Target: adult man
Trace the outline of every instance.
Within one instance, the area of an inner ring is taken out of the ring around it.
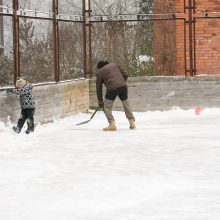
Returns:
[[[98,73],[97,71],[96,78],[96,89],[98,101],[100,107],[104,107],[104,112],[107,119],[109,123],[109,125],[102,130],[107,131],[115,131],[116,129],[115,121],[112,112],[113,105],[116,98],[118,96],[122,103],[124,108],[125,114],[128,120],[130,125],[130,129],[135,129],[135,119],[130,107],[128,100],[128,91],[126,81],[128,77],[128,75],[118,64],[114,63],[110,63],[107,61],[99,61],[97,65]],[[106,92],[104,101],[103,103],[102,87],[103,83],[106,87]]]

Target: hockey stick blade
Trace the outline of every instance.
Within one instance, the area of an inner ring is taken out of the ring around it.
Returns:
[[[90,118],[90,119],[77,124],[75,125],[80,125],[85,124],[91,121],[94,116],[96,113],[100,108],[101,107],[97,107],[95,111]]]
[[[79,125],[85,124],[91,121],[91,119],[84,121],[80,123],[75,124],[76,126]]]

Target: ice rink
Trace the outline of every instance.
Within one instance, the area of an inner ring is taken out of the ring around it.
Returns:
[[[114,112],[118,130],[114,132],[103,132],[102,128],[108,124],[103,112],[98,112],[90,122],[84,125],[75,126],[76,123],[89,119],[91,114],[80,114],[43,125],[37,125],[34,133],[26,136],[24,128],[20,134],[14,134],[12,130],[12,124],[6,124],[0,123],[0,220],[216,220],[220,219],[220,109],[203,109],[200,115],[195,115],[195,110],[183,110],[177,109],[164,112],[157,111],[151,112],[135,113],[137,129],[133,130],[128,129],[128,123],[123,112]]]

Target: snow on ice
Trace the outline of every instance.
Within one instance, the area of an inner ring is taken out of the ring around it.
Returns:
[[[80,114],[44,125],[37,125],[34,133],[27,135],[23,131],[19,134],[14,134],[11,128],[12,124],[6,124],[0,123],[0,220],[7,220],[216,220],[220,219],[220,109],[204,109],[197,116],[194,109],[188,110],[176,109],[164,112],[157,111],[151,112],[135,113],[137,130],[128,130],[128,123],[123,112],[114,112],[118,131],[114,132],[103,132],[102,128],[108,124],[102,112],[98,112],[92,120],[87,124],[79,126],[74,125],[89,118],[91,114]]]

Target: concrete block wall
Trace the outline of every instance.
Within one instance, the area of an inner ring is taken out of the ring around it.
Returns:
[[[51,121],[55,119],[61,118],[75,114],[79,112],[84,112],[88,110],[89,106],[89,80],[82,79],[69,82],[65,82],[61,83],[44,85],[34,85],[33,94],[34,94],[36,103],[35,120],[36,123],[41,122],[45,123]],[[9,116],[12,122],[16,122],[20,114],[20,108],[19,97],[14,94],[7,93],[7,91],[2,89],[0,92],[0,121],[7,122]]]
[[[130,77],[128,81],[128,86],[129,100],[133,111],[141,111],[168,110],[174,107],[178,107],[184,109],[191,109],[197,106],[204,108],[220,107],[220,77],[196,77],[188,79],[184,77],[180,76],[174,77]],[[94,106],[97,105],[97,101],[95,91],[95,79],[91,79],[90,86],[90,106]],[[123,108],[121,103],[118,98],[114,106],[114,110],[122,110]]]
[[[184,109],[190,109],[200,105],[201,108],[216,107],[220,108],[220,77],[196,77],[188,79],[180,76],[172,77],[148,77],[135,77],[129,78],[128,83],[129,98],[132,109],[137,112],[140,111],[168,110],[174,107],[178,107]],[[49,122],[55,119],[61,118],[75,114],[79,112],[84,112],[88,110],[89,106],[93,107],[97,106],[96,90],[95,85],[95,78],[88,80],[78,80],[69,82],[54,84],[34,86],[33,92],[35,97],[36,103],[35,122]],[[7,93],[3,88],[0,92],[0,121],[7,122],[9,116],[12,122],[16,122],[20,114],[19,96]],[[114,110],[124,110],[121,103],[118,98],[114,106]],[[104,89],[103,94],[106,93]]]

